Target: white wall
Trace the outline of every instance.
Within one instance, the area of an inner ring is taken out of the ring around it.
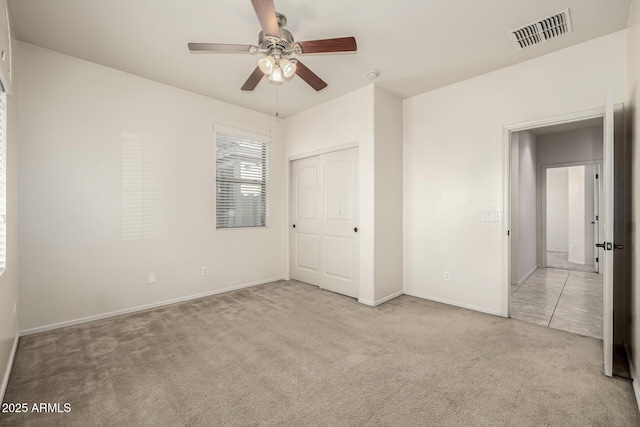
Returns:
[[[631,7],[628,29],[628,70],[627,119],[629,135],[632,139],[630,144],[632,160],[632,180],[631,185],[636,196],[640,187],[640,105],[640,1],[634,0]],[[640,389],[637,374],[640,367],[640,236],[638,230],[640,226],[640,197],[633,197],[632,201],[631,214],[631,253],[630,257],[632,266],[631,275],[631,341],[632,361],[635,368],[636,376],[634,380],[634,389],[637,399],[640,399]]]
[[[18,164],[19,160],[18,127],[18,89],[15,83],[12,87],[12,92],[7,98],[7,248],[7,265],[5,271],[0,277],[0,402],[2,400],[10,372],[10,362],[14,345],[17,344],[18,325],[18,316],[14,316],[13,304],[17,302],[17,309],[19,314],[25,304],[19,297],[18,285],[19,273],[19,247],[18,242],[19,238],[18,231],[19,224],[18,211]],[[18,73],[13,73],[14,82],[19,78]]]
[[[586,165],[585,168],[584,180],[585,198],[584,221],[584,231],[585,239],[584,244],[585,256],[585,264],[593,265],[594,261],[594,257],[595,243],[594,238],[595,224],[591,222],[595,222],[594,199],[594,189],[595,169],[595,165]]]
[[[583,162],[602,160],[603,154],[603,131],[602,126],[592,126],[586,128],[550,133],[541,135],[537,135],[537,161],[538,165],[548,165],[568,163]]]
[[[376,86],[375,91],[375,205],[375,240],[374,254],[375,270],[374,275],[375,279],[374,302],[378,302],[403,291],[402,269],[403,255],[402,176],[403,172],[402,165],[402,101],[383,89]]]
[[[536,197],[536,138],[533,133],[523,130],[519,133],[518,144],[518,214],[518,283],[537,268],[538,262],[537,258]]]
[[[404,100],[404,288],[407,293],[491,313],[507,315],[508,297],[506,270],[506,229],[504,225],[504,169],[506,153],[502,127],[604,106],[606,88],[612,88],[617,103],[626,97],[626,31],[616,33]],[[500,222],[480,222],[481,211],[494,210],[500,213]],[[444,281],[444,270],[451,271],[451,281]]]
[[[546,205],[547,217],[547,250],[568,252],[569,248],[569,190],[568,167],[547,169],[547,201]]]
[[[537,251],[537,235],[536,182],[537,177],[536,166],[536,154],[535,150],[536,136],[530,130],[511,133],[511,180],[510,205],[511,267],[511,284],[522,284],[535,270],[538,266]]]
[[[510,139],[510,200],[510,233],[511,253],[510,264],[511,262],[510,281],[513,284],[520,284],[522,278],[519,272],[519,233],[519,179],[519,138],[520,132],[512,132]]]
[[[285,231],[284,192],[286,167],[278,124],[268,116],[24,43],[19,43],[20,78],[20,255],[21,331],[219,291],[237,286],[274,280],[283,277]],[[261,134],[272,132],[269,195],[270,204],[269,227],[262,229],[215,231],[215,157],[214,122]],[[123,186],[128,178],[122,176],[128,167],[125,163],[141,159],[127,157],[127,134],[141,139],[147,147],[146,172],[152,176],[151,188],[159,198],[143,215],[147,222],[138,234],[126,232],[128,220],[123,211]],[[148,272],[156,272],[157,284],[147,284]],[[208,266],[209,276],[201,276],[201,266]]]
[[[568,167],[568,242],[569,246],[568,261],[578,264],[585,264],[585,166]]]
[[[297,156],[311,155],[320,150],[324,150],[350,143],[357,143],[359,148],[359,200],[360,222],[358,227],[360,258],[360,291],[359,298],[369,301],[374,301],[374,170],[374,86],[370,85],[289,117],[283,120],[286,145],[286,158]]]

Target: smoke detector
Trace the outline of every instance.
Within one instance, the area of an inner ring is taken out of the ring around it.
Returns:
[[[563,11],[520,28],[511,31],[509,35],[516,49],[519,50],[538,44],[543,43],[549,40],[572,32],[572,27],[570,18],[569,9]]]
[[[374,80],[378,78],[379,76],[379,72],[374,70],[366,73],[366,77],[370,80]]]

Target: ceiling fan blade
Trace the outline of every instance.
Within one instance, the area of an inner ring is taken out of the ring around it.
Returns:
[[[188,47],[191,53],[255,53],[258,47],[251,45],[229,44],[215,43],[188,43]]]
[[[280,38],[280,32],[276,15],[275,7],[272,0],[252,0],[253,6],[265,36],[268,36]]]
[[[343,37],[339,38],[316,40],[299,42],[296,44],[300,46],[301,54],[322,53],[347,52],[353,52],[357,51],[357,46],[355,37]]]
[[[296,74],[313,88],[317,91],[319,91],[327,87],[327,83],[321,79],[312,71],[298,60],[296,60]]]
[[[254,90],[260,81],[264,77],[264,73],[257,66],[256,68],[249,77],[246,81],[241,88],[242,91],[246,91],[250,92]]]

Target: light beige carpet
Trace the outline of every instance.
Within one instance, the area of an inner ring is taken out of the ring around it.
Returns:
[[[0,414],[0,426],[201,426],[244,425],[301,426],[310,425],[521,426],[532,425],[585,426],[636,426],[640,424],[630,382],[602,375],[601,340],[403,296],[372,309],[354,300],[293,281],[274,283],[135,314],[75,326],[21,338],[4,402],[55,402],[71,404],[71,413]]]

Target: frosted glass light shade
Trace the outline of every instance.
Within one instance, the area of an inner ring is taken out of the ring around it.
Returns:
[[[295,74],[296,70],[296,64],[292,62],[285,58],[281,58],[283,59],[280,59],[279,64],[280,68],[281,68],[285,78],[289,78],[293,76]]]
[[[281,68],[277,65],[273,68],[273,70],[269,76],[269,80],[273,82],[280,83],[283,81],[283,73]]]
[[[275,60],[272,56],[267,56],[260,59],[259,58],[258,65],[259,69],[266,75],[270,75],[273,71],[275,66]]]

